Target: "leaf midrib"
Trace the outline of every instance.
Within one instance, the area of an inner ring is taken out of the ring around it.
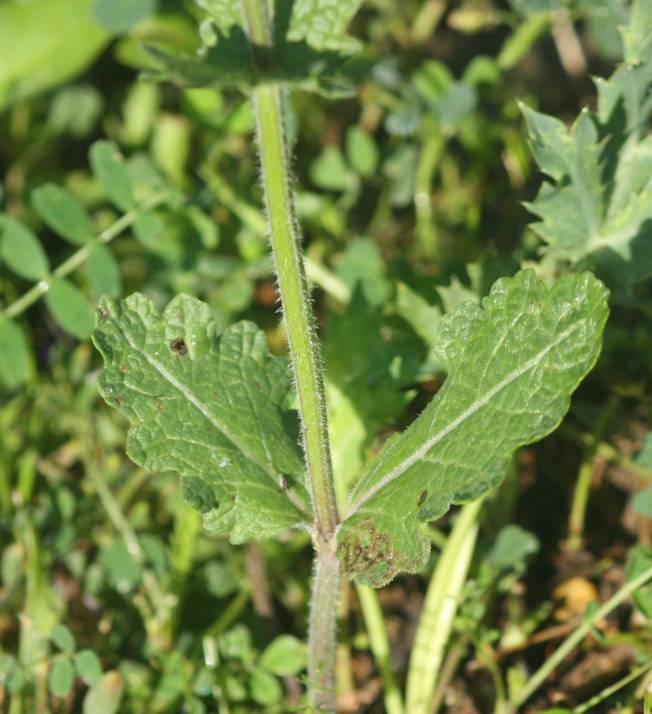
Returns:
[[[342,523],[352,517],[375,495],[402,475],[415,464],[426,456],[428,452],[468,419],[485,406],[501,391],[510,385],[533,368],[537,367],[547,354],[581,327],[582,323],[578,323],[566,330],[555,340],[520,367],[511,373],[474,402],[450,423],[440,430],[391,471],[380,481],[374,485],[350,507],[342,521]]]

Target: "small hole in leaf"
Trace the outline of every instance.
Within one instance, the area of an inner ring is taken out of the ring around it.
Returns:
[[[425,491],[422,491],[418,498],[418,499],[417,503],[419,507],[422,506],[426,499],[428,495],[428,490],[423,490]]]
[[[185,340],[182,338],[174,338],[170,343],[170,349],[177,354],[182,356],[187,354],[188,350]]]
[[[285,491],[289,488],[290,484],[290,477],[285,474],[281,474],[279,478],[279,482],[280,488],[284,491]]]

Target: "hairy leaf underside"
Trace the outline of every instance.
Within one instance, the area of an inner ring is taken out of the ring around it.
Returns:
[[[448,371],[446,382],[431,403],[405,432],[390,438],[351,493],[350,505],[338,533],[338,551],[350,576],[378,587],[402,571],[417,572],[425,565],[431,548],[426,523],[443,515],[452,504],[478,498],[502,480],[514,449],[542,438],[556,427],[568,409],[570,395],[595,362],[601,346],[601,333],[608,313],[606,288],[590,273],[565,276],[549,291],[532,271],[523,271],[514,278],[498,280],[481,305],[466,302],[444,318],[438,352]]]

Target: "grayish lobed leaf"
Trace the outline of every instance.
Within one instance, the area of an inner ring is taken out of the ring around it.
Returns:
[[[362,3],[362,0],[295,0],[287,39],[295,41],[303,40],[316,49],[328,49],[351,53],[357,50],[359,43],[353,38],[346,34],[347,27]]]
[[[159,80],[169,80],[184,86],[252,86],[260,82],[276,82],[291,83],[304,89],[333,96],[347,96],[350,92],[350,80],[340,74],[341,67],[360,44],[346,33],[346,27],[363,0],[296,0],[292,2],[277,3],[274,19],[275,45],[275,60],[273,66],[263,71],[252,66],[251,51],[242,24],[241,4],[239,0],[196,0],[197,4],[208,13],[209,19],[199,27],[203,44],[198,57],[169,53],[153,47],[146,48],[154,64],[151,76]]]
[[[535,157],[541,170],[560,185],[554,189],[546,183],[535,200],[525,206],[542,218],[542,222],[534,225],[534,230],[563,258],[574,261],[593,251],[601,239],[600,231],[604,216],[602,201],[603,190],[600,179],[600,163],[597,128],[587,112],[583,112],[569,131],[560,120],[523,107]]]
[[[195,0],[197,5],[210,15],[212,20],[222,33],[228,33],[232,26],[239,24],[241,21],[241,0]]]
[[[94,342],[106,361],[99,388],[106,401],[124,414],[131,424],[126,450],[133,461],[150,471],[175,471],[183,476],[182,486],[187,499],[203,513],[205,525],[214,532],[227,534],[237,544],[253,538],[265,538],[312,520],[304,479],[304,468],[297,442],[287,427],[293,416],[282,408],[290,386],[290,374],[286,358],[270,356],[264,335],[253,323],[240,322],[219,335],[207,305],[184,294],[174,299],[161,315],[146,297],[136,293],[120,303],[105,297],[99,304]]]
[[[630,25],[622,30],[626,60],[608,80],[597,80],[598,104],[596,113],[584,111],[569,130],[557,119],[526,108],[524,112],[534,155],[540,168],[553,181],[544,183],[537,198],[526,206],[542,220],[532,226],[547,244],[547,250],[560,260],[589,267],[595,270],[616,288],[627,290],[628,286],[652,275],[652,138],[648,136],[652,105],[652,12],[648,0],[639,0],[633,4]]]
[[[295,0],[291,2],[276,2],[276,12],[277,24],[287,25],[278,29],[284,30],[284,37],[288,40],[296,42],[305,41],[313,48],[319,50],[341,50],[349,53],[358,49],[357,41],[346,35],[347,28],[353,16],[362,4],[362,0]],[[209,14],[221,34],[228,34],[232,27],[242,23],[241,0],[196,0],[197,5]],[[287,18],[288,10],[292,12]]]
[[[565,276],[549,291],[530,269],[512,278],[498,280],[481,306],[467,302],[442,319],[439,353],[449,375],[433,401],[406,431],[390,438],[351,493],[350,505],[338,533],[338,553],[349,576],[379,587],[401,572],[417,572],[426,564],[431,546],[426,523],[443,515],[451,505],[476,499],[499,483],[516,448],[544,437],[557,426],[569,407],[570,395],[595,362],[600,351],[602,330],[608,314],[606,288],[590,273]]]

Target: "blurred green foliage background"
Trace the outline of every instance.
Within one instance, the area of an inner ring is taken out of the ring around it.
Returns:
[[[0,710],[10,712],[286,712],[300,706],[311,548],[307,536],[289,534],[283,542],[237,547],[202,533],[200,517],[183,502],[172,474],[148,475],[125,458],[125,423],[100,401],[95,384],[100,362],[89,341],[97,297],[143,291],[161,307],[176,293],[187,292],[208,302],[220,327],[245,317],[263,325],[273,352],[285,351],[265,231],[248,99],[235,89],[185,88],[152,79],[152,51],[193,53],[209,31],[202,8],[187,0],[0,0],[0,568]],[[288,98],[299,214],[325,352],[332,440],[341,491],[386,435],[410,422],[443,381],[433,350],[440,317],[462,301],[481,299],[496,278],[530,265],[548,282],[569,268],[569,259],[545,253],[523,202],[533,200],[541,186],[518,101],[569,123],[597,98],[591,76],[609,76],[624,52],[617,26],[628,18],[625,0],[367,0],[350,26],[362,49],[344,68],[355,92],[323,87]],[[443,704],[449,712],[492,712],[496,661],[514,681],[546,654],[540,649],[512,649],[541,628],[571,621],[555,610],[555,586],[580,577],[595,600],[623,581],[627,553],[649,560],[652,463],[648,426],[652,347],[650,282],[645,279],[618,291],[600,365],[581,389],[562,430],[535,448],[524,450],[484,529],[456,632],[465,660]],[[342,613],[342,711],[385,711],[359,608],[352,594]],[[381,594],[399,680],[405,675],[410,642],[428,576],[401,578]],[[638,611],[626,611],[597,647],[606,652],[627,644],[626,664],[650,658],[650,593],[641,593]],[[581,700],[588,690],[561,678],[544,691],[538,704]],[[592,496],[586,522],[573,490],[583,472]],[[566,676],[589,655],[585,651],[566,667]],[[435,543],[448,526],[447,518],[432,531]],[[64,225],[56,217],[62,201],[69,208]]]

